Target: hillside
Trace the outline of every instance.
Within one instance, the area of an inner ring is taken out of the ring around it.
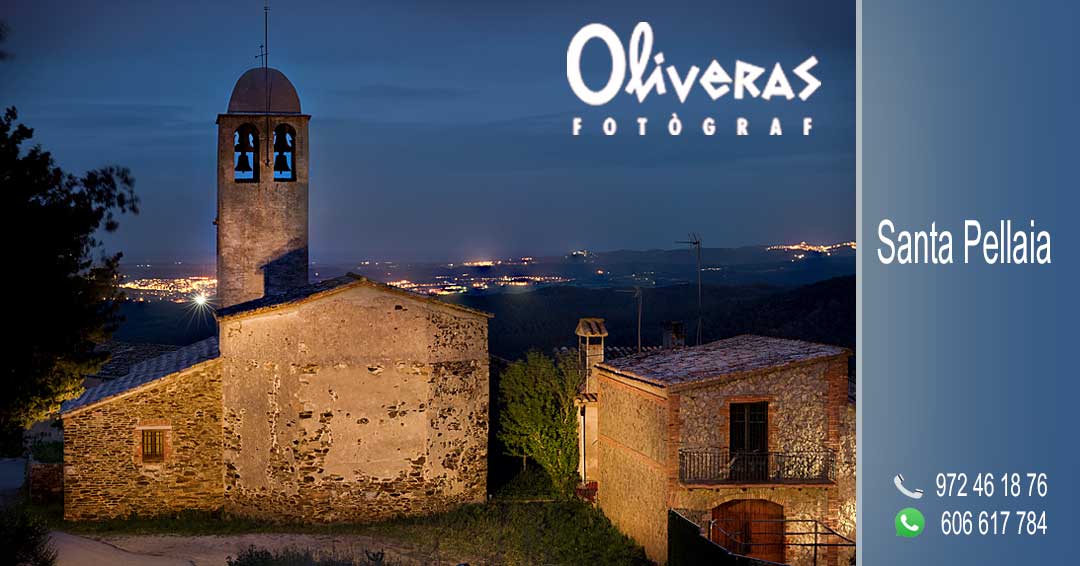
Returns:
[[[855,276],[844,276],[796,288],[782,288],[759,285],[737,286],[703,286],[703,333],[705,342],[743,333],[752,333],[817,341],[853,348],[855,341]],[[532,347],[545,351],[557,347],[574,345],[576,340],[573,331],[580,316],[605,317],[610,334],[609,344],[620,346],[636,345],[636,303],[632,294],[613,289],[585,289],[573,287],[550,287],[530,293],[453,297],[451,301],[495,314],[490,326],[491,353],[513,360]],[[643,290],[642,342],[647,345],[660,344],[664,321],[684,321],[689,344],[695,339],[696,288],[690,284]]]
[[[753,333],[823,342],[855,348],[855,276],[844,276],[798,287],[705,285],[703,289],[704,339],[708,341],[743,333]],[[636,302],[630,290],[585,288],[570,286],[554,286],[523,293],[451,296],[448,300],[495,314],[490,324],[490,346],[492,354],[514,360],[531,348],[547,351],[557,347],[576,345],[574,330],[579,318],[587,316],[605,317],[610,334],[609,345],[636,346]],[[121,307],[125,320],[115,335],[117,340],[182,345],[210,336],[215,330],[215,324],[208,312],[193,311],[190,305],[162,302],[140,303],[128,302]],[[695,340],[696,288],[692,284],[643,289],[643,344],[659,345],[664,321],[684,321],[689,345]]]

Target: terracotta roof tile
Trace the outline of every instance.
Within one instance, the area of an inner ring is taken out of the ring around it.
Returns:
[[[783,366],[794,363],[844,354],[849,351],[839,347],[808,342],[751,335],[742,335],[698,346],[641,353],[615,359],[600,365],[606,368],[663,387],[745,372]]]

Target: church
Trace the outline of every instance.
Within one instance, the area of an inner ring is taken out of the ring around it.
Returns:
[[[282,72],[265,66],[246,71],[235,84],[226,112],[218,116],[217,217],[218,335],[135,365],[125,376],[94,386],[61,407],[64,435],[64,517],[69,520],[97,520],[117,517],[166,515],[188,510],[221,511],[231,516],[288,521],[365,521],[440,511],[486,498],[489,399],[488,314],[381,284],[353,274],[310,284],[308,275],[309,115],[303,114],[296,89]]]

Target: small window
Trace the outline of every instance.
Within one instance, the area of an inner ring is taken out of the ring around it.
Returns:
[[[165,430],[159,429],[144,429],[142,432],[142,449],[141,451],[143,463],[160,463],[164,461]]]
[[[274,154],[274,180],[279,181],[295,181],[295,149],[296,139],[295,130],[287,124],[280,124],[275,128],[273,140]]]
[[[256,157],[258,153],[258,132],[252,124],[243,124],[234,133],[234,157],[235,161],[234,172],[234,180],[238,182],[257,182],[259,178],[258,162]]]

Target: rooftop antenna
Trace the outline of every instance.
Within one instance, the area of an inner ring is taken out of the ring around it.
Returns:
[[[263,68],[265,99],[265,128],[267,143],[263,144],[266,146],[265,157],[265,162],[268,166],[271,162],[271,147],[272,140],[269,130],[270,123],[269,120],[271,93],[271,89],[268,70],[268,34],[269,0],[264,0],[264,43],[260,45],[260,54],[255,58],[260,59]]]
[[[696,341],[697,345],[702,345],[702,280],[701,257],[701,239],[698,234],[693,232],[688,235],[688,240],[675,242],[681,244],[688,244],[693,248],[696,253],[697,285],[697,332]]]
[[[642,353],[642,318],[643,294],[640,286],[634,286],[632,290],[619,290],[620,293],[633,293],[634,296],[637,302],[637,353]]]

